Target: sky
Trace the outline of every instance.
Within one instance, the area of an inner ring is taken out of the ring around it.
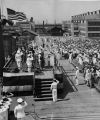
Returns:
[[[99,10],[100,8],[100,0],[2,0],[5,1],[4,5],[8,8],[10,8],[17,11],[22,12],[24,12],[29,20],[30,17],[34,17],[33,18],[36,24],[37,23],[42,23],[44,19],[45,24],[46,23],[60,23],[65,20],[70,20],[71,18],[71,16],[80,14],[86,12],[90,11],[91,12],[97,10]]]

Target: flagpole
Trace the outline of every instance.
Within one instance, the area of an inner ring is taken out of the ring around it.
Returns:
[[[2,23],[1,10],[1,5],[0,7],[0,84],[2,82],[3,78],[3,69],[5,62],[4,53],[3,40],[3,27]]]

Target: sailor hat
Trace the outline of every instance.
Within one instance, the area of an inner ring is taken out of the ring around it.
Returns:
[[[29,57],[32,55],[30,54],[26,55]]]
[[[20,52],[20,50],[17,50],[18,55]]]
[[[23,101],[23,99],[22,98],[18,98],[17,101],[18,103],[22,103]]]
[[[79,69],[77,66],[76,69]]]

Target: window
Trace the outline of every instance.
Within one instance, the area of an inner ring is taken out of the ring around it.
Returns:
[[[88,27],[88,31],[100,31],[100,27]]]
[[[88,33],[88,37],[100,37],[100,33]]]
[[[88,12],[88,15],[90,15],[90,12]]]
[[[74,30],[78,30],[78,27],[74,27]]]
[[[94,12],[91,12],[91,16],[93,13]]]
[[[100,26],[100,21],[88,21],[88,26]]]
[[[93,13],[97,14],[97,11],[96,11]]]

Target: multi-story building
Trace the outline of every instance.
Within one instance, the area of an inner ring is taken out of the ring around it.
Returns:
[[[71,35],[71,21],[63,21],[62,24],[62,28],[66,33],[66,35]]]
[[[15,50],[16,52],[17,47],[22,45],[26,45],[24,44],[31,42],[29,41],[34,40],[35,36],[37,36],[37,35],[34,31],[35,27],[34,22],[26,21],[28,22],[18,22],[12,26],[9,26],[5,25],[3,29],[3,39],[4,51],[4,55],[6,58],[9,54],[10,56]]]
[[[79,35],[84,37],[95,38],[100,38],[100,10],[97,11],[89,12],[83,14],[72,16],[72,27],[71,32],[73,36],[77,36],[75,35],[79,36]]]

